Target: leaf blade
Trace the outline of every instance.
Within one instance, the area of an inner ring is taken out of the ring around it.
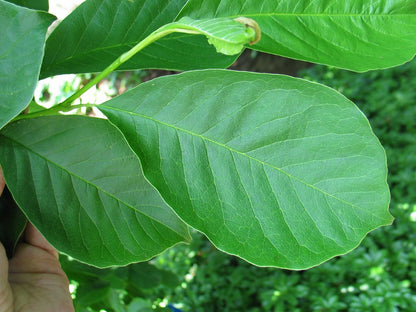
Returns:
[[[144,0],[126,1],[100,0],[89,0],[82,4],[63,21],[54,31],[48,39],[46,45],[45,58],[41,73],[42,77],[65,73],[72,73],[95,72],[101,71],[116,59],[161,26],[173,22],[185,3],[185,0],[163,1],[148,1]],[[150,68],[180,70],[212,67],[228,67],[237,57],[219,55],[214,48],[208,45],[204,37],[184,34],[172,34],[154,43],[147,47],[118,69],[127,70]]]
[[[26,7],[31,9],[40,10],[48,12],[49,9],[49,5],[48,0],[39,0],[35,1],[25,0],[5,0],[7,1],[15,4],[21,6]]]
[[[386,163],[384,151],[373,134],[366,119],[354,105],[336,92],[323,86],[284,76],[208,70],[185,73],[177,76],[154,80],[100,106],[101,110],[124,134],[130,145],[142,161],[146,176],[183,220],[206,235],[221,250],[241,257],[257,265],[301,269],[318,264],[336,255],[344,253],[354,248],[370,230],[392,221],[388,212],[389,194],[386,178]],[[135,129],[141,129],[140,133],[135,133]]]
[[[0,159],[6,180],[16,201],[25,212],[30,220],[57,249],[68,254],[77,259],[100,267],[146,260],[175,244],[189,238],[187,227],[162,200],[158,194],[142,176],[139,162],[135,155],[130,151],[123,138],[107,121],[75,116],[41,118],[13,123],[2,131],[0,141],[2,148],[0,152]],[[26,192],[22,194],[22,183],[26,183]]]
[[[44,12],[34,11],[11,4],[0,0],[0,25],[3,30],[3,34],[0,39],[0,129],[21,112],[29,103],[32,97],[38,78],[43,55],[44,42],[47,29],[54,19],[54,17]]]
[[[264,36],[260,42],[252,47],[256,50],[310,62],[319,63],[357,71],[364,71],[395,66],[402,64],[412,59],[416,53],[416,44],[413,39],[416,35],[416,6],[413,1],[401,0],[393,2],[385,0],[376,1],[370,5],[365,2],[339,2],[335,3],[322,1],[313,2],[302,0],[294,0],[277,3],[273,1],[264,1],[260,7],[255,0],[235,1],[213,1],[201,3],[195,0],[191,0],[186,4],[179,17],[188,16],[197,19],[219,17],[236,17],[241,15],[252,18],[258,22]]]

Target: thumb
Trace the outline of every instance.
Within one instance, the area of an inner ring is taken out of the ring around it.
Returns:
[[[0,242],[0,312],[9,312],[13,311],[13,299],[11,289],[8,280],[8,260],[5,249]]]

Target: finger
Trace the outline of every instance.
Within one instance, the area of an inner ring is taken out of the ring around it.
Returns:
[[[30,223],[28,223],[24,233],[23,241],[17,245],[15,253],[13,257],[9,262],[9,273],[36,273],[61,275],[64,276],[58,257],[58,252],[50,245],[36,228]]]
[[[8,260],[5,249],[4,248],[2,244],[0,242],[0,311],[12,311],[12,307],[13,301],[12,295],[8,279]]]
[[[29,244],[42,249],[46,251],[57,259],[59,259],[59,255],[57,250],[51,245],[50,245],[40,232],[39,232],[29,221],[25,230],[24,237],[25,242]]]
[[[3,289],[8,283],[8,260],[5,249],[1,243],[0,244],[0,293],[5,290]]]

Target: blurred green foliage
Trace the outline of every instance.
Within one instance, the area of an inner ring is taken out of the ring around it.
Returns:
[[[171,289],[179,284],[179,280],[177,276],[170,272],[162,270],[147,262],[132,264],[125,267],[103,269],[99,269],[76,261],[64,256],[60,258],[61,264],[71,283],[75,309],[77,312],[98,311],[105,309],[106,311],[125,312],[169,311],[171,310],[161,308],[158,304],[158,298],[163,297],[163,288]]]
[[[217,250],[199,233],[193,233],[194,239],[190,245],[178,245],[148,263],[132,265],[124,268],[100,270],[77,263],[64,260],[63,265],[71,281],[78,285],[75,294],[77,311],[124,311],[128,312],[162,310],[168,303],[185,312],[238,311],[322,311],[375,311],[379,312],[416,311],[416,60],[396,68],[359,74],[323,66],[315,66],[300,73],[301,77],[325,84],[338,90],[359,106],[369,119],[374,131],[385,148],[388,158],[389,176],[392,198],[391,211],[396,219],[392,226],[378,229],[370,234],[359,247],[347,255],[334,259],[307,271],[290,271],[268,268],[259,268],[235,257],[227,255]]]

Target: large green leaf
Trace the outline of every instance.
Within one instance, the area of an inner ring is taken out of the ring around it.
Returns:
[[[392,219],[388,211],[389,192],[386,180],[387,170],[384,150],[371,130],[368,121],[355,105],[335,91],[324,86],[285,76],[214,70],[205,70],[157,79],[141,85],[131,91],[100,106],[109,119],[123,132],[130,145],[142,161],[145,175],[184,221],[206,234],[219,249],[239,256],[257,265],[301,269],[316,265],[333,256],[345,253],[357,246],[366,234],[374,228],[391,223]]]
[[[20,6],[26,7],[32,9],[46,11],[46,13],[49,9],[49,5],[48,0],[5,0],[7,1],[16,4]]]
[[[23,110],[29,103],[31,99],[38,80],[39,72],[42,60],[45,37],[47,29],[54,19],[54,17],[46,13],[38,11],[34,11],[0,0],[0,26],[1,30],[0,43],[0,129]]]
[[[47,40],[44,64],[42,70],[42,77],[65,73],[96,72],[101,71],[110,64],[119,56],[131,48],[161,26],[173,22],[187,0],[164,0],[160,1],[138,0],[131,1],[123,0],[88,0],[81,5],[59,25]],[[165,69],[182,70],[212,67],[227,67],[235,60],[236,56],[225,56],[217,53],[214,47],[210,46],[204,37],[184,34],[172,34],[150,45],[120,67],[120,69],[158,68]]]
[[[187,227],[165,203],[157,192],[143,177],[139,161],[136,156],[129,148],[122,136],[108,121],[77,116],[56,116],[22,120],[11,124],[4,128],[0,134],[0,161],[7,184],[16,201],[30,220],[56,248],[82,261],[98,266],[106,266],[146,260],[178,242],[189,239]]]
[[[245,16],[256,20],[262,29],[262,40],[253,47],[258,50],[301,60],[320,63],[358,71],[363,71],[389,67],[401,64],[413,58],[416,53],[416,2],[413,0],[333,1],[288,0],[284,1],[266,0],[260,3],[256,0],[212,0],[208,1],[190,0],[179,16],[188,16],[198,19],[204,18]]]

